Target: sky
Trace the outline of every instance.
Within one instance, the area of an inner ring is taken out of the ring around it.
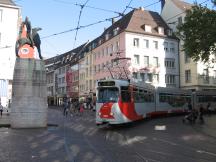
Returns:
[[[42,56],[45,58],[49,58],[58,55],[62,54],[75,48],[88,41],[89,40],[93,40],[102,34],[105,28],[109,27],[111,25],[111,21],[106,20],[119,15],[119,13],[123,13],[127,14],[129,12],[134,8],[144,7],[145,10],[149,10],[157,12],[160,14],[161,10],[161,5],[160,0],[13,0],[17,5],[21,7],[21,13],[23,21],[27,15],[31,22],[33,28],[36,27],[41,27],[42,29],[39,34],[41,38],[42,45],[41,43]],[[210,8],[212,8],[211,0],[197,0],[197,3],[202,3]],[[184,0],[185,2],[192,3],[195,1],[193,0]],[[82,4],[84,7],[80,8]],[[79,30],[76,30],[78,26]]]

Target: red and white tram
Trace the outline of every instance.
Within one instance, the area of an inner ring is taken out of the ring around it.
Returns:
[[[168,88],[160,87],[156,88],[146,83],[132,83],[127,80],[117,80],[113,79],[111,80],[102,80],[97,82],[97,86],[96,95],[97,99],[96,106],[96,123],[97,125],[106,123],[111,124],[119,124],[131,122],[142,119],[148,117],[152,117],[160,115],[170,114],[175,113],[183,113],[187,108],[188,102],[192,102],[194,106],[201,103],[205,105],[207,102],[216,103],[216,93],[207,93],[203,94],[199,92],[197,97],[195,93],[193,93],[189,90],[181,90],[173,88]]]

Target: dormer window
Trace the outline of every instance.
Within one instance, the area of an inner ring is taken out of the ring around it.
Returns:
[[[158,34],[164,34],[164,28],[162,27],[158,27]]]
[[[119,28],[118,26],[117,29],[116,27],[113,31],[114,36],[118,34]]]
[[[105,40],[108,40],[109,38],[109,34],[108,32],[105,36]]]
[[[171,31],[173,30],[169,29],[167,31],[168,36],[171,36],[173,32]]]
[[[149,25],[145,25],[145,26],[144,30],[147,32],[151,32],[151,26]]]
[[[99,40],[99,45],[103,44],[102,43],[102,39]]]

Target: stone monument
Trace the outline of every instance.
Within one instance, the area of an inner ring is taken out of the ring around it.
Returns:
[[[40,38],[37,32],[39,28],[30,29],[32,28],[30,22],[27,17],[24,22],[21,23],[20,32],[16,44],[16,56],[17,56],[15,64],[13,81],[12,88],[12,98],[10,118],[10,123],[12,128],[38,128],[47,126],[47,95],[46,78],[46,74],[44,62],[42,59],[40,47]],[[35,56],[36,48],[40,59],[36,59]]]

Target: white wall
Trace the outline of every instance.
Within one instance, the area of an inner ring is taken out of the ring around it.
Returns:
[[[153,57],[158,57],[158,60],[159,66],[156,71],[156,74],[159,74],[159,81],[160,82],[152,84],[155,86],[166,87],[165,80],[165,75],[168,74],[176,75],[176,87],[180,86],[179,85],[179,77],[178,79],[179,73],[179,62],[178,45],[178,41],[173,39],[169,39],[164,37],[153,36],[140,34],[132,33],[126,33],[125,43],[126,49],[126,57],[128,57],[132,58],[131,62],[132,67],[135,67],[131,70],[139,71],[139,69],[144,68],[144,56],[149,56],[149,61],[150,67],[153,66]],[[175,59],[175,68],[169,69],[166,68],[164,62],[165,64],[165,58],[171,58]],[[164,47],[164,42],[173,43],[174,43],[175,51],[174,53],[169,52],[165,52]],[[140,64],[138,65],[134,63],[134,54],[138,54],[140,57]],[[134,38],[139,38],[139,47],[135,47],[133,46],[133,42]],[[144,45],[144,39],[149,40],[149,48],[145,48]],[[158,49],[155,49],[154,46],[153,41],[157,41],[158,43]],[[149,69],[154,69],[154,67],[153,67]]]
[[[0,79],[8,79],[12,80],[13,76],[14,65],[16,57],[15,54],[15,44],[17,37],[18,30],[19,10],[18,8],[12,8],[0,6],[0,8],[3,12],[2,13],[2,20],[0,23],[0,31],[1,35],[0,46],[0,66],[1,68]],[[9,48],[4,48],[4,47],[8,47]]]
[[[0,79],[4,79],[8,81],[13,79],[13,75],[15,62],[16,57],[15,54],[15,43],[17,38],[18,30],[18,26],[20,15],[20,11],[19,7],[15,6],[11,6],[0,4],[0,10],[2,10],[2,19],[0,22],[0,36],[1,34],[0,43]],[[7,85],[8,89],[7,96],[5,97],[0,96],[1,97],[3,102],[3,106],[5,106],[8,104],[8,100],[11,99],[11,95],[12,87],[11,85]]]

